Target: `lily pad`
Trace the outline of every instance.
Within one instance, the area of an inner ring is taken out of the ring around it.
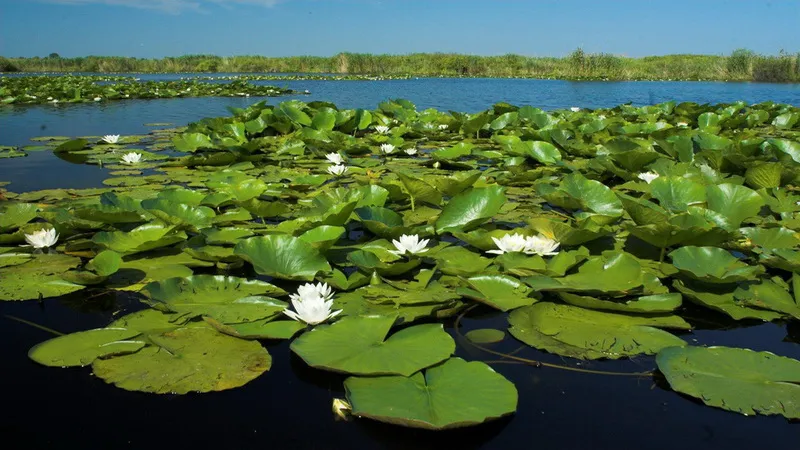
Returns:
[[[182,320],[199,316],[210,316],[223,323],[232,323],[249,322],[274,316],[287,308],[289,304],[263,295],[285,295],[285,291],[268,283],[257,280],[249,280],[231,276],[195,275],[187,278],[171,278],[163,281],[150,283],[143,289],[149,297],[148,304],[159,309],[177,313]]]
[[[271,365],[271,356],[258,342],[239,339],[225,335],[208,328],[183,328],[147,335],[150,345],[132,354],[97,360],[92,364],[93,373],[100,378],[125,390],[165,394],[185,394],[191,392],[202,392],[219,391],[239,387],[253,380],[269,369]]]
[[[0,300],[25,300],[60,296],[84,289],[84,286],[69,282],[62,279],[62,274],[77,267],[80,263],[80,258],[59,254],[45,254],[36,256],[26,263],[0,269]]]
[[[594,311],[572,306],[549,303],[538,303],[511,312],[509,316],[510,333],[518,339],[533,347],[564,356],[585,359],[616,359],[643,354],[654,354],[666,347],[687,345],[682,339],[656,327],[690,329],[690,325],[678,316],[635,316]]]
[[[530,305],[537,301],[536,298],[530,297],[531,289],[524,283],[513,277],[502,275],[479,275],[464,280],[469,284],[470,288],[461,288],[456,291],[464,296],[481,302],[502,311],[506,311],[524,306]]]
[[[470,341],[477,344],[488,344],[500,342],[505,338],[505,331],[494,329],[485,328],[483,329],[477,329],[466,332],[465,337]]]
[[[518,394],[514,385],[483,362],[467,362],[459,358],[451,358],[444,363],[428,369],[423,376],[422,371],[410,377],[395,376],[379,377],[351,377],[345,380],[345,389],[354,415],[403,426],[437,430],[471,426],[512,414],[516,411]]]
[[[443,329],[442,324],[428,324],[418,325],[403,329],[385,338],[396,320],[396,316],[349,316],[329,325],[320,326],[294,340],[290,348],[308,364],[314,367],[340,372],[367,375],[399,374],[406,376],[447,359],[455,350],[455,342]]]
[[[765,272],[762,266],[751,266],[739,260],[724,249],[713,247],[704,247],[684,246],[670,253],[674,266],[682,272],[698,280],[710,283],[731,283],[755,279],[758,274]]]
[[[672,347],[661,350],[656,358],[658,367],[674,390],[697,398],[709,405],[746,415],[780,415],[790,419],[800,419],[800,361],[776,355],[769,352],[758,352],[747,349],[720,347]]]
[[[253,264],[255,269],[258,273],[284,279],[312,281],[318,272],[329,272],[331,268],[326,259],[310,244],[300,238],[284,235],[269,235],[271,236],[255,237],[239,241],[234,248],[235,253]]]
[[[100,328],[57,337],[41,343],[31,348],[28,355],[31,359],[43,365],[57,367],[85,366],[90,364],[97,358],[137,352],[147,344],[140,340],[130,340],[141,334],[139,331],[120,328]]]
[[[478,226],[490,219],[499,212],[506,201],[505,188],[498,185],[481,188],[474,188],[457,195],[450,200],[444,208],[440,217],[436,222],[437,233],[441,234],[445,232],[456,231],[466,232]]]

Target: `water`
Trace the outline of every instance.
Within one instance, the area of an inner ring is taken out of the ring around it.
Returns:
[[[68,333],[107,325],[112,319],[111,310],[136,308],[131,297],[77,294],[40,302],[0,302],[1,384],[5,389],[0,417],[4,448],[177,448],[406,449],[484,448],[489,449],[543,448],[576,449],[688,449],[791,448],[800,436],[799,426],[777,417],[746,417],[712,408],[670,391],[661,379],[596,375],[510,364],[493,364],[494,368],[514,382],[520,394],[517,415],[479,427],[438,433],[411,430],[362,420],[348,423],[334,421],[330,408],[332,398],[343,397],[343,377],[309,368],[290,353],[287,343],[266,343],[274,361],[271,370],[245,387],[221,393],[168,396],[126,392],[89,375],[90,369],[59,369],[40,367],[25,356],[30,347],[53,336],[48,333],[4,316],[11,315]],[[383,81],[304,81],[276,83],[313,94],[288,98],[331,101],[344,108],[372,108],[385,99],[403,97],[415,102],[418,107],[475,112],[501,101],[550,109],[578,106],[590,108],[609,107],[628,102],[639,105],[671,100],[715,103],[742,100],[751,103],[768,100],[800,105],[800,85],[741,83],[629,82],[610,83],[526,80],[456,79],[418,79]],[[227,106],[244,107],[258,98],[190,98],[57,106],[9,107],[0,109],[0,145],[28,145],[30,137],[48,135],[146,134],[145,122],[171,122],[179,126],[201,118],[227,114]],[[0,181],[12,181],[11,190],[94,187],[107,176],[104,169],[72,164],[44,152],[33,152],[29,157],[0,160]],[[693,344],[744,346],[800,359],[800,329],[782,324],[737,323],[738,329],[708,328],[702,320],[695,332],[682,336]],[[634,372],[654,369],[653,357],[617,362],[578,362],[528,349],[517,355],[578,368]],[[484,316],[464,320],[462,331],[487,327],[506,329],[504,315],[487,312]],[[457,355],[469,360],[497,360],[458,339]],[[520,345],[509,337],[494,350],[513,352]],[[715,322],[722,316],[696,311]],[[269,99],[274,104],[288,97]],[[455,336],[452,322],[446,329]]]
[[[502,101],[517,105],[531,105],[548,110],[578,106],[585,108],[611,107],[630,102],[635,105],[653,104],[671,100],[716,103],[743,101],[750,103],[769,101],[800,105],[800,84],[696,82],[574,82],[557,80],[491,79],[470,78],[465,79],[421,78],[404,80],[366,81],[339,81],[317,80],[256,83],[280,85],[299,91],[310,90],[310,94],[265,99],[274,104],[289,99],[330,101],[342,108],[375,108],[382,101],[394,98],[405,98],[415,103],[419,109],[434,108],[444,111],[478,112]],[[23,107],[0,107],[0,145],[22,146],[31,144],[29,138],[37,136],[99,136],[107,134],[147,134],[151,129],[146,123],[172,123],[180,126],[207,117],[229,115],[228,107],[243,107],[265,98],[204,97],[176,99],[133,100],[95,104],[52,104]],[[35,157],[7,159],[0,164],[0,181],[11,181],[10,189],[17,191],[63,187],[80,188],[99,187],[107,172],[98,168],[76,168],[46,153]],[[181,77],[208,74],[166,74],[148,75],[136,74],[143,79],[176,79]]]

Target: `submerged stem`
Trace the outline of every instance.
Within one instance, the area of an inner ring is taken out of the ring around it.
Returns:
[[[66,334],[55,330],[28,320],[17,317],[11,315],[5,314],[4,317],[42,330],[48,332],[57,336],[62,336]]]

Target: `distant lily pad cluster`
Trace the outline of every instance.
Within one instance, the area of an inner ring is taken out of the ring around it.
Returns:
[[[776,103],[707,105],[669,102],[657,105],[551,111],[502,103],[476,114],[418,109],[407,100],[390,100],[371,110],[344,110],[326,102],[261,103],[134,142],[139,159],[117,151],[126,141],[64,140],[54,149],[62,158],[101,165],[114,172],[101,189],[4,192],[0,224],[0,300],[21,301],[97,289],[135,292],[148,308],[122,316],[106,327],[54,338],[31,349],[30,357],[42,364],[62,367],[91,365],[93,374],[124,389],[157,393],[207,392],[238,387],[266,373],[273,362],[262,342],[292,338],[290,349],[311,367],[345,374],[346,401],[335,399],[335,411],[411,427],[438,429],[474,425],[515,413],[519,396],[514,384],[483,362],[454,357],[456,343],[440,322],[482,308],[506,314],[510,336],[540,351],[583,360],[615,359],[651,355],[673,389],[729,411],[800,418],[800,362],[762,351],[689,345],[692,326],[685,317],[687,302],[736,320],[800,321],[800,109]],[[502,330],[475,330],[470,339],[482,346],[504,339]],[[181,152],[177,157],[159,153],[164,148]]]
[[[73,75],[53,76],[31,75],[31,76],[0,77],[0,104],[24,105],[29,104],[60,104],[113,101],[119,100],[221,96],[247,97],[254,96],[276,96],[294,93],[288,89],[251,83],[248,79],[236,78],[224,82],[195,78],[190,79],[147,81],[128,76]]]

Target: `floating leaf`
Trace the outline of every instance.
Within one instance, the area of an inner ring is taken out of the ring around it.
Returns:
[[[191,392],[202,392],[219,391],[239,387],[258,377],[270,368],[272,358],[258,342],[239,339],[221,334],[210,328],[179,328],[174,330],[146,335],[151,345],[132,354],[94,361],[92,368],[96,376],[125,390],[165,394],[185,394]]]
[[[780,415],[792,419],[800,419],[800,361],[776,355],[769,352],[758,352],[747,349],[720,347],[670,347],[660,351],[656,358],[659,370],[663,373],[672,388],[679,392],[699,399],[708,405],[747,415]]]
[[[436,230],[439,234],[452,231],[468,231],[485,222],[498,213],[506,201],[505,188],[498,185],[495,185],[483,188],[474,188],[464,192],[452,198],[444,208],[440,217],[436,222]]]
[[[269,235],[271,236],[255,237],[239,241],[234,248],[235,253],[253,264],[257,273],[285,279],[311,281],[319,271],[326,272],[331,270],[330,266],[323,256],[310,244],[299,238],[283,235]]]
[[[149,297],[149,304],[154,307],[176,313],[184,319],[200,316],[210,316],[223,323],[249,322],[274,316],[286,309],[288,305],[284,302],[263,296],[268,295],[285,295],[285,291],[268,283],[257,280],[250,280],[229,276],[196,275],[185,278],[172,278],[162,281],[150,283],[143,289]]]
[[[17,301],[62,296],[85,288],[84,286],[69,282],[62,279],[62,274],[77,267],[80,263],[80,258],[59,254],[38,255],[25,263],[0,269],[0,300],[6,300]]]
[[[354,415],[403,426],[436,430],[472,426],[516,412],[518,394],[513,384],[482,362],[467,362],[459,358],[451,358],[444,363],[428,369],[424,375],[420,372],[408,377],[395,376],[379,377],[351,377],[345,380],[345,389]]]
[[[465,280],[471,289],[460,289],[456,292],[466,297],[479,301],[502,311],[506,311],[524,306],[530,305],[538,300],[529,296],[532,290],[524,283],[512,277],[503,275],[481,275],[469,278]]]
[[[137,331],[120,328],[100,328],[57,337],[41,343],[31,348],[28,355],[32,360],[44,365],[58,367],[85,366],[90,364],[97,358],[136,352],[144,347],[146,343],[140,340],[130,340],[141,333]]]
[[[488,344],[500,342],[505,338],[505,333],[501,330],[485,328],[487,329],[477,329],[466,332],[465,337],[470,341],[477,344]]]
[[[684,273],[698,280],[711,283],[730,283],[753,279],[764,271],[763,267],[749,265],[740,261],[726,250],[715,247],[704,247],[684,246],[668,254],[672,259],[674,266]]]
[[[392,316],[374,316],[358,317],[352,316],[343,318],[333,324],[320,326],[294,340],[290,348],[307,363],[313,367],[347,373],[368,375],[397,374],[408,376],[422,369],[447,359],[455,350],[455,342],[443,329],[442,324],[426,324],[414,326],[400,330],[385,339],[397,317]]]
[[[643,354],[654,354],[666,347],[687,345],[683,340],[657,327],[689,329],[690,325],[677,316],[640,316],[617,314],[589,310],[577,307],[550,303],[539,303],[510,312],[509,316],[510,332],[514,337],[533,347],[564,356],[585,359],[598,359],[602,358],[615,359]]]

